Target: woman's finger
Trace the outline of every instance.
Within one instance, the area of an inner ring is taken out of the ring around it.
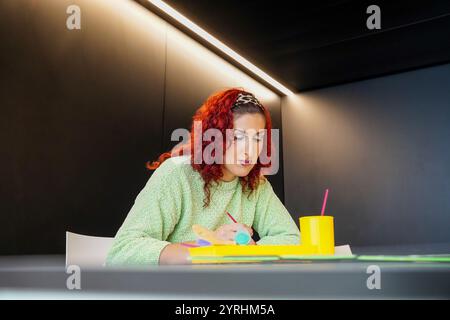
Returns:
[[[221,240],[230,241],[234,241],[235,233],[236,232],[228,231],[224,231],[220,233],[220,238]]]
[[[253,229],[250,227],[246,225],[244,225],[248,232],[249,232],[250,236],[253,236]]]
[[[221,232],[235,232],[237,231],[237,227],[235,225],[231,224],[226,224],[228,225],[224,225],[218,228],[220,229],[217,229]]]
[[[221,226],[215,233],[216,237],[221,240],[230,241],[234,241],[234,239],[236,232],[234,231],[229,227]]]
[[[249,236],[253,236],[253,232],[252,228],[244,224],[239,224],[241,223],[235,225],[238,225],[236,226],[236,230],[240,229],[239,228],[247,230],[247,232],[251,235]]]

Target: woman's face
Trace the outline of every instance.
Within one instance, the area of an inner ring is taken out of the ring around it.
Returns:
[[[234,115],[234,127],[230,143],[227,147],[225,153],[225,162],[222,167],[223,175],[222,179],[226,181],[231,181],[236,177],[242,177],[247,176],[254,166],[262,150],[265,133],[265,119],[263,115],[259,113],[248,113],[240,115]]]

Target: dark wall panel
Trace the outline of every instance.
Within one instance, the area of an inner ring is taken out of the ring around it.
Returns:
[[[128,1],[75,1],[55,0],[37,1],[16,0],[0,2],[1,61],[0,96],[2,116],[0,142],[2,149],[0,160],[1,179],[0,206],[0,254],[64,253],[66,230],[100,236],[113,236],[149,175],[145,168],[145,162],[161,152],[161,137],[162,127],[165,24],[135,3]],[[67,30],[66,25],[66,9],[71,3],[81,7],[81,30]]]
[[[337,244],[349,243],[356,246],[450,242],[450,150],[449,146],[450,130],[450,64],[420,70],[296,95],[282,100],[284,137],[285,191],[287,207],[298,216],[316,214],[320,212],[324,189],[329,187],[328,214],[335,216]]]
[[[128,213],[137,195],[151,174],[145,167],[145,162],[154,159],[169,147],[171,129],[189,126],[193,112],[210,93],[223,87],[242,86],[256,94],[271,110],[275,126],[281,126],[279,97],[172,27],[132,0],[99,1],[89,0],[15,0],[0,2],[0,59],[1,145],[0,174],[2,180],[0,192],[0,254],[42,254],[65,253],[65,230],[96,236],[114,236]],[[81,8],[81,30],[66,29],[67,7],[74,4]],[[283,176],[281,171],[270,179],[282,199]]]

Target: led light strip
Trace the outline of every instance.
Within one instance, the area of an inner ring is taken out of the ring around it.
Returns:
[[[262,79],[281,92],[286,95],[293,95],[294,93],[286,87],[274,79],[266,73],[257,67],[216,38],[194,23],[167,4],[160,0],[148,0],[150,3],[158,8],[201,37],[230,57],[248,70]]]

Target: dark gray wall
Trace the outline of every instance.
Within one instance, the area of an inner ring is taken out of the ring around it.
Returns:
[[[0,140],[2,148],[1,164],[0,237],[0,254],[41,253],[64,252],[65,230],[96,235],[112,235],[132,202],[134,193],[139,190],[148,177],[143,165],[149,158],[157,156],[161,148],[161,137],[164,85],[164,29],[155,21],[139,22],[140,15],[134,10],[119,11],[98,1],[55,1],[2,1],[0,7],[2,75],[0,79],[1,123],[2,132]],[[66,29],[66,8],[71,3],[80,4],[82,11],[82,30],[72,31]]]
[[[0,174],[2,180],[0,192],[0,254],[31,254],[64,253],[65,230],[99,236],[113,236],[121,224],[151,173],[145,169],[145,162],[156,158],[168,146],[166,141],[172,128],[189,124],[193,111],[210,93],[225,86],[243,85],[253,88],[270,100],[275,118],[280,117],[278,98],[233,68],[233,72],[228,72],[230,67],[220,59],[211,65],[202,64],[203,56],[191,56],[183,53],[188,47],[186,39],[182,52],[167,57],[167,46],[168,29],[175,33],[167,24],[133,1],[123,0],[110,1],[76,0],[0,1],[0,61],[1,145]],[[81,30],[69,31],[66,27],[66,9],[71,3],[81,7]],[[280,194],[283,187],[282,176],[278,175],[275,187]],[[190,68],[195,73],[188,77],[181,72],[181,68]],[[226,76],[213,72],[215,68],[227,71]]]
[[[319,214],[321,206],[324,189],[330,187],[327,213],[335,217],[336,238],[337,244],[349,243],[355,246],[450,242],[450,73],[449,64],[305,93],[282,99],[285,177],[285,198],[288,209],[296,216]]]

